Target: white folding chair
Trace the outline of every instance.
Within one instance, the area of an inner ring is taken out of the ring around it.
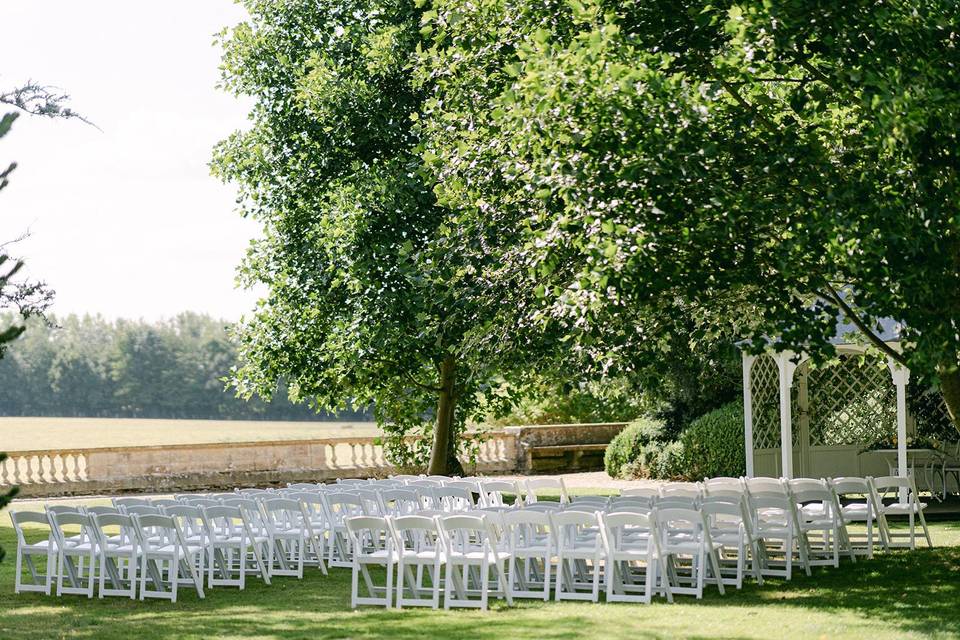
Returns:
[[[607,602],[633,602],[650,603],[655,592],[662,589],[669,602],[673,601],[672,592],[666,578],[667,574],[663,556],[659,549],[659,538],[653,516],[649,514],[619,512],[601,514],[601,536],[604,547],[606,572],[604,576]]]
[[[600,533],[600,525],[597,514],[583,511],[564,511],[548,513],[556,547],[557,573],[555,585],[555,600],[588,600],[594,602],[598,601],[604,554],[603,545]]]
[[[670,483],[666,483],[660,486],[660,490],[659,497],[663,499],[675,498],[688,499],[696,501],[702,497],[703,493],[703,488],[699,483],[689,482],[674,482]]]
[[[510,494],[514,495],[515,504],[521,504],[522,492],[517,482],[490,480],[481,480],[477,482],[480,496],[479,504],[484,507],[499,507],[508,505],[504,499],[504,494]]]
[[[913,477],[887,476],[867,479],[873,489],[877,506],[878,523],[888,548],[916,548],[916,523],[920,524],[928,547],[932,547],[932,540],[923,513],[927,504],[920,501]],[[908,529],[906,533],[891,529],[889,518],[904,516],[908,519]],[[885,504],[882,499],[889,492],[906,493],[904,502],[897,501]]]
[[[513,604],[504,567],[511,560],[509,552],[501,549],[496,532],[490,521],[490,514],[479,516],[457,514],[446,516],[439,519],[443,544],[447,554],[447,560],[444,581],[444,607],[474,607],[487,610],[490,593],[505,598],[508,604]],[[474,578],[474,588],[471,588],[471,568],[479,569],[479,582]],[[491,590],[490,581],[491,568],[498,587]],[[478,595],[479,599],[471,598],[470,595]],[[456,575],[459,567],[462,575]]]
[[[194,588],[199,598],[204,599],[202,578],[195,568],[203,561],[196,558],[205,552],[201,546],[188,546],[184,540],[182,533],[174,518],[169,516],[146,514],[132,516],[139,550],[140,599],[151,598],[168,599],[176,603],[179,585],[188,585]],[[148,588],[148,576],[155,588]]]
[[[762,585],[760,539],[754,531],[745,496],[737,498],[707,496],[701,501],[700,510],[704,515],[708,524],[712,541],[720,545],[719,558],[721,577],[725,584],[732,585],[738,589],[742,588],[747,563],[749,562],[751,570],[758,584]]]
[[[839,555],[844,538],[841,532],[843,525],[835,504],[835,498],[826,481],[807,478],[796,478],[787,481],[788,490],[794,505],[798,542],[807,549],[805,563],[810,566],[828,566],[839,567]],[[850,557],[855,560],[855,556],[850,550]]]
[[[49,515],[41,512],[11,511],[10,516],[17,539],[15,570],[15,593],[28,592],[40,592],[50,595],[58,556],[58,546]],[[38,528],[42,530],[42,536],[30,533],[30,539],[42,537],[34,542],[29,542],[25,529],[26,524],[28,529]],[[39,572],[34,558],[43,557],[44,573]],[[23,582],[23,568],[25,564],[31,578],[30,582]]]
[[[526,503],[535,503],[539,501],[540,494],[537,492],[545,490],[552,492],[555,491],[559,494],[560,503],[566,503],[570,501],[568,492],[562,476],[553,478],[547,477],[543,478],[528,478],[526,481]]]
[[[643,485],[645,486],[640,486],[625,488],[621,490],[621,497],[625,497],[642,498],[650,500],[660,495],[659,485]]]
[[[447,513],[456,513],[472,510],[475,506],[473,495],[470,491],[462,488],[446,486],[429,489],[429,494],[432,498],[433,504],[432,508]]]
[[[385,514],[393,517],[397,517],[414,514],[421,509],[421,505],[418,493],[412,489],[397,488],[395,489],[386,489],[380,492],[380,496]]]
[[[207,564],[208,586],[237,586],[242,590],[245,586],[245,578],[248,573],[258,572],[266,584],[270,584],[270,578],[264,557],[268,554],[268,543],[266,539],[259,540],[252,531],[241,507],[220,505],[203,509],[209,535]]]
[[[150,506],[150,500],[145,498],[137,497],[115,497],[111,499],[112,504],[122,512],[124,512],[125,507],[132,506]]]
[[[397,561],[392,534],[385,518],[370,516],[345,517],[344,524],[352,549],[352,558],[351,607],[355,609],[360,605],[380,605],[390,609],[393,592],[394,571]],[[383,566],[386,570],[386,586],[376,585],[369,571],[370,565]],[[362,574],[368,594],[362,597],[359,592],[359,578]]]
[[[511,559],[507,573],[507,589],[513,598],[533,598],[548,601],[551,596],[554,549],[554,537],[551,530],[549,513],[530,509],[519,509],[505,512],[500,516]]]
[[[396,594],[395,603],[398,610],[404,606],[429,606],[436,610],[439,606],[442,583],[442,569],[446,562],[446,555],[437,518],[417,515],[404,515],[386,518],[393,534],[397,560]],[[424,584],[425,575],[430,580],[429,586]],[[424,597],[428,592],[431,597]]]
[[[345,521],[350,517],[356,517],[368,515],[362,498],[355,494],[343,492],[330,492],[322,495],[326,511],[330,536],[328,550],[327,565],[334,567],[352,568],[353,564],[351,556],[350,538],[347,532]]]
[[[324,575],[328,574],[325,559],[327,552],[327,535],[330,529],[324,502],[320,494],[315,492],[308,492],[296,491],[287,493],[285,497],[299,501],[303,515],[308,526],[311,537],[304,558],[305,565],[310,567],[317,566]]]
[[[309,523],[305,518],[299,501],[285,498],[274,498],[262,501],[261,505],[268,531],[268,571],[271,576],[278,575],[292,576],[302,579],[303,575],[304,561],[311,533],[309,527]]]
[[[709,577],[714,581],[720,594],[724,595],[724,587],[720,569],[719,554],[720,545],[712,540],[709,525],[703,513],[694,509],[678,508],[658,509],[653,514],[660,537],[659,550],[666,559],[666,568],[671,591],[675,594],[690,594],[701,600],[706,581]],[[683,569],[689,557],[689,576],[683,575]]]
[[[879,526],[875,526],[878,511],[873,491],[865,478],[853,477],[841,477],[830,479],[829,484],[834,494],[836,506],[844,526],[847,543],[853,553],[873,557],[874,545],[878,542],[883,545],[883,538]],[[867,529],[865,534],[851,532],[849,524],[862,525]]]
[[[761,541],[760,551],[762,556],[762,576],[782,577],[789,581],[792,577],[795,547],[801,556],[806,553],[797,540],[796,521],[793,512],[793,502],[785,491],[766,492],[757,490],[749,493],[750,516],[755,534]],[[810,567],[804,563],[806,557],[801,557],[801,564],[810,576]],[[783,559],[779,560],[781,554]]]
[[[56,541],[57,555],[56,575],[57,579],[57,595],[68,594],[78,594],[85,595],[89,598],[93,598],[96,567],[97,542],[92,527],[91,515],[78,513],[52,511],[49,514]],[[79,533],[75,535],[67,534],[65,527],[79,527]],[[70,584],[64,587],[63,580],[66,575]],[[82,585],[85,576],[86,586]]]
[[[97,540],[99,565],[99,598],[110,595],[130,597],[135,600],[140,549],[135,525],[130,515],[104,513],[98,514],[91,514],[93,531]],[[117,533],[113,533],[107,529],[116,529]],[[107,586],[108,579],[111,586]]]

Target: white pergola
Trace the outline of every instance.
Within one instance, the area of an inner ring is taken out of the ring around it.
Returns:
[[[794,438],[793,393],[795,373],[809,358],[808,354],[789,351],[770,351],[764,356],[755,356],[743,352],[742,359],[744,406],[744,427],[746,458],[746,472],[748,477],[755,476],[754,409],[754,366],[759,357],[771,357],[776,365],[775,373],[767,362],[766,383],[770,386],[772,375],[777,375],[779,420],[780,475],[787,478],[794,478]],[[907,439],[907,404],[906,387],[909,382],[910,370],[888,357],[887,364],[896,395],[897,473],[905,478],[908,474]],[[836,338],[832,341],[839,356],[861,355],[867,351],[867,347],[844,339],[856,329],[850,325],[839,324],[837,329]],[[892,348],[899,351],[898,326],[892,321],[882,323],[881,339]],[[772,400],[768,392],[767,401]]]

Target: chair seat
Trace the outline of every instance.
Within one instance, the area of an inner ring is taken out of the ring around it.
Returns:
[[[912,511],[916,513],[926,508],[928,503],[919,502],[912,504],[901,504],[897,503],[889,505],[883,506],[879,509],[886,515],[893,514],[908,514]]]
[[[419,551],[407,550],[403,550],[398,554],[404,562],[409,560],[422,561],[434,561],[437,556],[437,552],[434,550],[423,550]],[[440,551],[440,561],[441,563],[445,561],[445,554]]]
[[[495,563],[499,560],[501,562],[510,559],[510,554],[503,552],[498,553],[487,551],[476,551],[462,552],[454,551],[448,553],[448,560],[461,560],[474,561],[478,562],[483,560],[485,555],[488,562]]]

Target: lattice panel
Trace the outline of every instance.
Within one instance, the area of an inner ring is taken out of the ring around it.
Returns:
[[[779,371],[775,360],[767,355],[762,355],[755,360],[751,372],[751,383],[753,418],[753,431],[754,449],[770,449],[779,447],[779,426],[780,422],[779,411]]]
[[[908,403],[910,412],[916,422],[916,432],[918,436],[940,440],[955,441],[960,437],[956,428],[951,421],[946,405],[941,394],[938,389],[929,389],[925,391],[919,391],[908,387]]]
[[[829,446],[869,444],[896,431],[896,394],[889,370],[884,362],[878,359],[858,356],[845,356],[835,365],[815,369],[810,372],[808,383],[810,418],[810,446]]]

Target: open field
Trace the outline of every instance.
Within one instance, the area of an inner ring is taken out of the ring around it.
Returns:
[[[252,579],[243,592],[224,587],[208,590],[204,601],[185,588],[178,603],[130,601],[122,598],[88,600],[81,596],[47,597],[37,594],[13,595],[13,533],[5,515],[0,516],[0,543],[8,550],[8,558],[0,566],[0,637],[7,639],[29,638],[150,639],[171,638],[289,639],[312,638],[392,638],[416,640],[466,637],[487,640],[724,638],[728,639],[815,638],[885,640],[889,639],[960,638],[960,522],[935,523],[931,527],[936,548],[878,554],[873,560],[842,564],[840,569],[816,568],[809,579],[801,573],[790,583],[770,579],[762,588],[749,583],[739,592],[731,588],[723,598],[709,588],[703,601],[681,596],[673,606],[660,601],[652,605],[521,601],[512,609],[497,601],[490,612],[457,610],[448,612],[408,608],[398,612],[369,607],[352,612],[349,607],[350,570],[332,569],[329,578],[309,570],[303,581],[278,577],[269,588]],[[14,508],[37,508],[40,504],[21,501]]]
[[[373,422],[319,422],[178,420],[84,418],[0,417],[0,451],[17,451],[59,448],[82,448],[257,441],[306,439],[327,437],[370,436],[378,434],[376,426]]]

